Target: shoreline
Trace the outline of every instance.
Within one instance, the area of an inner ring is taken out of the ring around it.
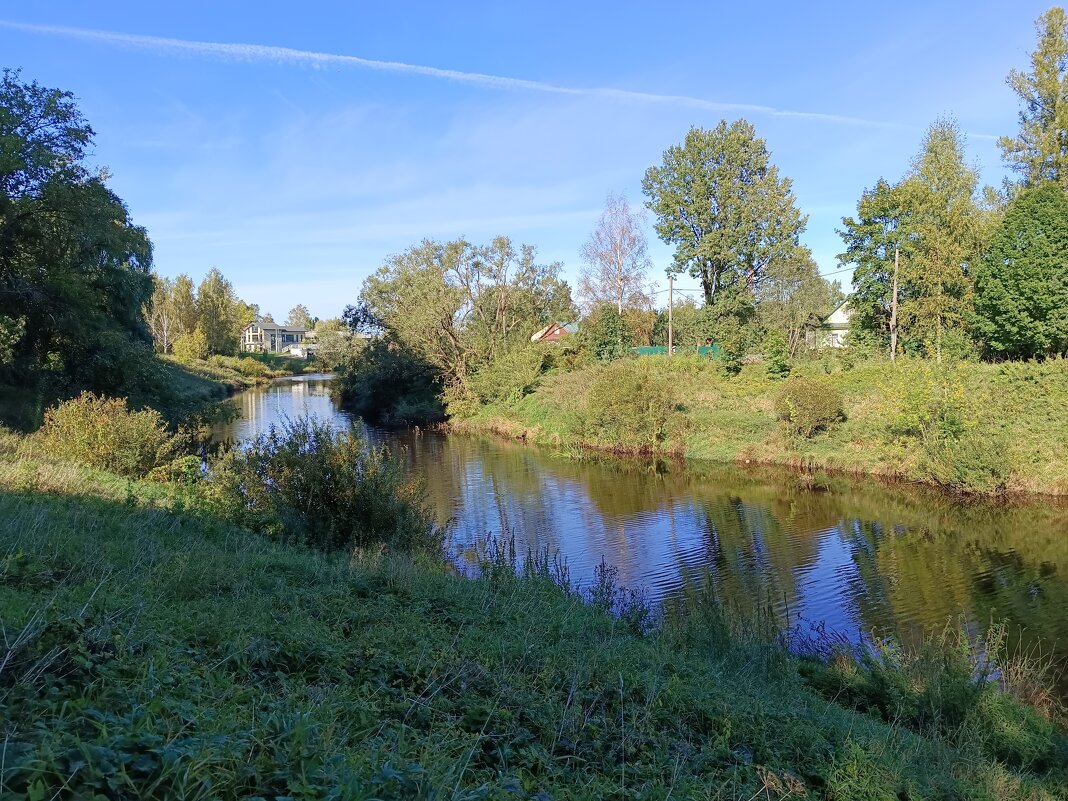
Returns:
[[[739,456],[733,459],[716,459],[688,454],[685,445],[679,443],[669,448],[636,447],[623,444],[607,445],[554,433],[547,437],[542,436],[543,429],[537,426],[528,427],[514,421],[499,417],[486,420],[473,419],[449,420],[435,426],[441,432],[462,435],[484,434],[538,448],[568,448],[582,453],[584,458],[600,455],[637,459],[661,458],[685,463],[694,462],[717,466],[766,467],[786,470],[797,476],[810,476],[819,473],[850,479],[870,479],[888,487],[905,486],[935,491],[964,502],[975,501],[1004,504],[1020,501],[1035,501],[1068,506],[1068,492],[1057,489],[1050,491],[1013,488],[991,493],[958,490],[935,481],[922,479],[899,471],[852,469],[819,461],[816,457],[799,454],[797,459],[783,460]]]

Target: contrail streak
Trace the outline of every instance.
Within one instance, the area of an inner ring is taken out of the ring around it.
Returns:
[[[415,75],[508,90],[675,105],[719,112],[740,112],[869,127],[915,130],[913,126],[880,120],[873,120],[827,113],[781,109],[764,105],[721,102],[683,95],[662,94],[603,87],[572,87],[538,81],[399,62],[368,59],[356,56],[301,50],[284,47],[249,44],[197,41],[59,26],[41,25],[0,20],[0,27],[33,33],[92,41],[162,54],[183,54],[233,61],[351,67],[387,72]]]

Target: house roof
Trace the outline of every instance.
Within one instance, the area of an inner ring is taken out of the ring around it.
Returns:
[[[252,321],[245,326],[246,330],[251,327],[255,326],[263,330],[274,330],[291,332],[296,333],[307,333],[307,328],[300,326],[293,326],[268,322]]]

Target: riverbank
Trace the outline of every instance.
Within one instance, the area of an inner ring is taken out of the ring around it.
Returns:
[[[991,494],[1015,493],[1068,494],[1068,360],[1027,363],[938,365],[918,360],[850,363],[845,355],[796,366],[793,377],[811,377],[841,396],[843,418],[808,438],[791,433],[778,419],[776,404],[784,385],[759,364],[745,366],[739,375],[727,376],[714,360],[691,357],[647,357],[544,374],[524,393],[499,393],[506,399],[470,407],[449,422],[453,430],[490,432],[543,445],[620,452],[655,452],[721,462],[763,463],[934,484],[958,491]]]
[[[8,634],[0,661],[0,716],[19,723],[7,738],[0,792],[37,797],[163,798],[189,796],[210,782],[215,797],[475,797],[484,798],[725,797],[1053,799],[1068,791],[1064,732],[964,671],[919,674],[892,686],[896,701],[864,681],[869,669],[846,660],[832,670],[787,654],[767,625],[739,625],[701,593],[680,596],[659,627],[652,628],[638,599],[615,591],[605,573],[593,595],[582,596],[556,579],[547,563],[519,578],[505,551],[488,560],[477,580],[459,578],[441,561],[395,554],[325,554],[276,542],[218,519],[193,485],[130,480],[20,451],[18,437],[0,437],[0,617]]]

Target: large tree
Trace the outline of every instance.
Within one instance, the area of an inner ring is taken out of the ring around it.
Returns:
[[[754,127],[743,119],[730,124],[723,120],[713,129],[691,128],[681,146],[673,146],[665,152],[662,166],[648,168],[642,184],[648,207],[656,216],[655,230],[663,241],[676,246],[672,272],[688,272],[701,282],[706,303],[712,304],[721,290],[731,288],[754,292],[768,264],[788,256],[797,245],[808,218],[797,209],[789,178],[780,178],[764,141],[756,137]]]
[[[1068,197],[1051,181],[1041,187],[1026,191],[1012,201],[1001,224],[991,238],[985,257],[977,269],[975,325],[991,355],[1003,358],[1029,358],[1068,353]]]
[[[851,338],[888,345],[895,269],[895,251],[899,251],[898,291],[900,343],[909,350],[927,350],[939,357],[947,335],[961,337],[971,309],[971,273],[984,235],[991,225],[991,216],[976,199],[977,172],[964,161],[964,142],[954,122],[942,119],[930,127],[908,172],[896,186],[880,178],[875,187],[862,193],[856,216],[843,218],[842,238],[847,248],[838,261],[854,267]]]
[[[1027,186],[1037,186],[1048,180],[1057,183],[1063,191],[1068,191],[1068,19],[1062,7],[1052,7],[1036,21],[1038,40],[1036,49],[1031,55],[1031,69],[1027,72],[1011,71],[1006,81],[1023,103],[1019,115],[1020,128],[1017,137],[1002,136],[998,142],[1006,161]]]
[[[238,346],[238,332],[249,320],[244,319],[245,310],[236,295],[231,284],[217,268],[212,268],[201,282],[197,294],[198,324],[203,331],[206,341],[208,353],[228,355],[235,353]]]
[[[904,280],[911,290],[900,310],[900,326],[907,335],[919,341],[941,361],[946,337],[963,338],[973,306],[972,276],[986,229],[987,218],[977,201],[978,172],[965,162],[963,138],[954,120],[939,120],[927,130],[921,149],[900,188],[909,216],[910,251],[905,262]]]
[[[22,81],[18,72],[4,71],[0,83],[0,329],[18,333],[1,378],[31,386],[47,372],[53,386],[51,392],[68,392],[83,388],[109,390],[122,383],[133,361],[131,350],[146,350],[151,339],[141,310],[152,294],[151,245],[144,229],[133,224],[125,204],[106,185],[106,172],[90,170],[84,160],[94,134],[69,93]]]
[[[538,264],[534,247],[523,245],[517,250],[507,237],[498,237],[488,245],[479,247],[462,240],[443,243],[427,240],[394,257],[365,281],[361,294],[361,305],[346,310],[346,319],[373,319],[375,327],[380,327],[421,358],[438,368],[448,386],[463,385],[471,372],[510,348],[528,341],[531,333],[551,322],[575,317],[569,286],[559,278],[561,264]]]
[[[581,273],[578,287],[580,299],[587,311],[605,303],[613,303],[621,316],[625,306],[642,307],[648,305],[645,290],[652,263],[647,251],[647,243],[642,224],[642,215],[632,211],[624,195],[609,194],[604,209],[595,229],[583,247],[581,253],[585,266]]]

